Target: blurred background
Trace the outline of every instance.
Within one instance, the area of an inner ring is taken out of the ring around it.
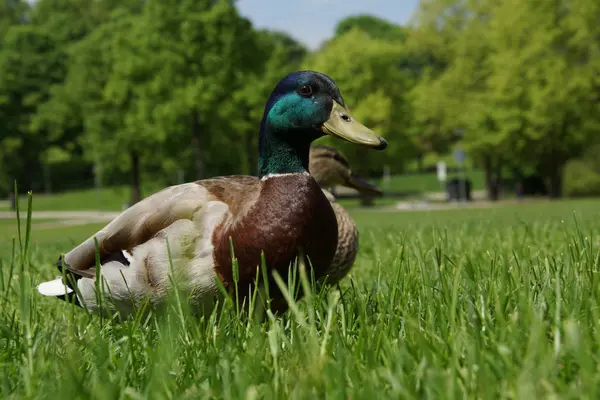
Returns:
[[[30,189],[48,209],[120,209],[167,185],[220,175],[256,173],[258,129],[264,106],[272,87],[287,73],[300,69],[314,69],[330,75],[338,83],[347,104],[361,121],[383,135],[390,144],[385,152],[369,151],[325,138],[318,142],[332,144],[346,155],[354,169],[385,191],[385,197],[374,202],[384,204],[404,198],[431,202],[457,200],[489,202],[534,197],[552,198],[600,195],[600,2],[594,0],[310,0],[287,2],[276,0],[39,0],[34,2],[0,0],[0,200],[0,208],[9,209],[15,179],[22,195]]]

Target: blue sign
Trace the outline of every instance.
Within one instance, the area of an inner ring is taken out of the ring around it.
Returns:
[[[457,163],[462,164],[465,162],[466,158],[466,153],[460,148],[456,148],[458,149],[453,153],[454,159]]]

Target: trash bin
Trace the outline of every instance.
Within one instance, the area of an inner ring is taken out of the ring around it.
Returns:
[[[447,192],[447,197],[448,201],[458,201],[462,200],[471,201],[471,181],[468,179],[453,178],[447,182],[446,188]]]

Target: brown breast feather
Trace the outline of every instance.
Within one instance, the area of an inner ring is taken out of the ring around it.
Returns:
[[[218,227],[213,234],[215,269],[225,285],[229,286],[233,284],[232,262],[228,237],[232,238],[235,254],[239,264],[239,280],[241,289],[248,287],[256,276],[256,268],[261,266],[261,250],[265,253],[266,265],[270,271],[275,270],[286,280],[290,264],[295,258],[299,247],[309,257],[316,278],[322,277],[332,261],[336,248],[338,235],[336,218],[330,204],[312,177],[298,174],[275,177],[262,181],[253,177],[232,177],[226,180],[204,180],[197,183],[207,188],[215,198],[229,205],[234,223],[225,223]],[[277,293],[276,287],[271,283],[272,293]]]

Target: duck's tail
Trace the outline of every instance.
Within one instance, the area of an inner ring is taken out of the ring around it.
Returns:
[[[61,255],[55,265],[62,274],[64,269],[64,276],[59,276],[53,280],[44,282],[38,285],[37,289],[39,293],[45,296],[58,298],[72,303],[80,307],[82,307],[79,301],[75,288],[77,280],[83,277],[95,279],[95,268],[90,268],[86,270],[76,270],[70,267]],[[130,265],[133,256],[124,250],[113,254],[101,261],[101,265],[113,261],[117,261],[124,265]]]
[[[39,293],[45,296],[54,297],[58,297],[65,296],[74,292],[71,288],[63,283],[63,279],[59,275],[56,279],[42,283],[37,286],[37,289]]]
[[[352,171],[346,179],[346,185],[353,188],[362,193],[372,195],[380,196],[384,193],[374,185],[368,182],[363,178],[357,174]]]
[[[67,265],[65,277],[59,276],[53,280],[40,283],[37,287],[38,292],[44,296],[53,297],[66,301],[72,302],[76,305],[81,307],[75,291],[73,287],[69,281],[69,277],[73,275],[69,271],[69,269]],[[63,258],[61,255],[55,265],[62,273],[63,269]]]

